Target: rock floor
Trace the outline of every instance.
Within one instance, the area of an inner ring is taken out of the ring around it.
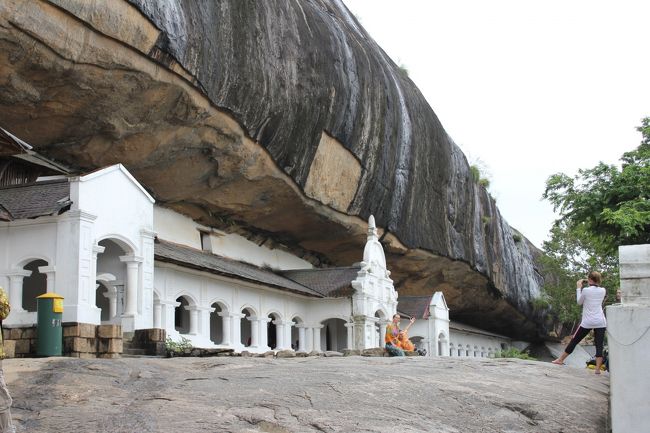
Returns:
[[[82,433],[161,432],[265,432],[269,433],[348,432],[442,432],[447,433],[502,432],[605,432],[608,407],[609,379],[606,375],[595,376],[592,371],[555,366],[548,363],[510,359],[475,360],[448,358],[374,358],[353,356],[333,358],[319,357],[280,359],[220,357],[159,359],[151,358],[127,358],[114,360],[61,358],[4,360],[3,366],[10,391],[14,399],[12,411],[18,432],[45,433],[70,432]]]

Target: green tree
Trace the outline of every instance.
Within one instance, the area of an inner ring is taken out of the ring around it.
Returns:
[[[544,286],[544,299],[551,308],[554,328],[559,335],[568,330],[566,325],[573,326],[580,316],[580,309],[575,302],[575,293],[572,289],[578,279],[584,278],[590,270],[599,270],[604,276],[603,286],[609,288],[608,301],[613,302],[618,284],[618,245],[650,243],[650,117],[642,119],[642,126],[638,128],[642,135],[642,143],[634,150],[623,154],[621,167],[601,163],[590,169],[579,170],[578,175],[571,177],[563,173],[553,174],[547,181],[543,198],[548,199],[561,217],[555,221],[549,241],[543,244],[544,254],[542,261],[546,275],[554,275]]]
[[[638,148],[633,151],[624,153],[621,168],[601,162],[594,168],[581,170],[573,178],[563,173],[554,174],[547,181],[543,197],[551,202],[555,211],[559,212],[560,218],[556,223],[562,222],[569,231],[581,230],[588,234],[593,247],[602,253],[615,255],[619,245],[650,243],[650,116],[642,120],[642,126],[637,128],[642,134],[643,139]]]

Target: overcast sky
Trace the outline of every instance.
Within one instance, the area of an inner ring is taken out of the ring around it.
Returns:
[[[491,181],[490,190],[506,220],[539,247],[546,238],[555,216],[550,205],[541,199],[547,177],[559,171],[572,175],[580,168],[591,168],[600,161],[617,164],[622,153],[638,146],[642,137],[636,130],[642,118],[650,115],[650,55],[648,51],[650,4],[648,0],[591,1],[451,0],[343,0],[349,9],[360,19],[362,25],[396,63],[404,65],[454,141],[461,147],[471,163],[478,159],[487,165]]]

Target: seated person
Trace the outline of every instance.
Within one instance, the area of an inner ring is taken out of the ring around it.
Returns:
[[[385,341],[385,347],[391,356],[404,356],[404,351],[401,347],[400,342],[398,338],[400,333],[399,324],[402,317],[398,314],[394,314],[392,323],[388,324],[386,328]],[[414,322],[416,318],[411,318],[410,322],[405,331],[407,331]]]

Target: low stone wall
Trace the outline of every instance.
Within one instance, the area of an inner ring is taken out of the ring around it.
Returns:
[[[155,328],[145,329],[135,330],[131,342],[132,346],[135,348],[143,349],[146,355],[153,356],[165,356],[167,352],[165,347],[166,333],[165,329]]]
[[[31,357],[35,356],[36,352],[37,333],[36,326],[28,326],[30,327],[14,328],[6,328],[1,332],[3,333],[4,351],[6,358],[18,358]]]
[[[65,356],[84,358],[119,358],[123,350],[121,325],[96,325],[81,323],[70,322],[68,323],[63,323],[63,352]]]
[[[123,350],[121,325],[97,325],[82,323],[68,322],[62,324],[63,330],[63,355],[72,357],[85,358],[119,358]],[[37,326],[28,326],[3,329],[3,338],[6,358],[36,357]]]

